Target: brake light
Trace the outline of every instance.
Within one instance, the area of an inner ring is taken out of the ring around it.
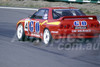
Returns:
[[[63,24],[60,24],[60,29],[64,28],[69,29],[70,27],[70,25],[68,24],[64,26]]]
[[[91,27],[99,27],[99,24],[93,25],[95,24],[91,24]]]
[[[64,27],[63,24],[60,24],[60,29],[62,29]]]
[[[91,24],[91,28],[92,27],[95,25]]]
[[[67,26],[67,29],[71,28],[70,27],[69,23]]]
[[[97,27],[99,27],[99,24],[97,24]]]

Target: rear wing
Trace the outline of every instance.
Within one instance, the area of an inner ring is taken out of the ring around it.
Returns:
[[[65,16],[58,19],[58,20],[71,19],[88,19],[93,20],[97,20],[97,17],[95,16]]]

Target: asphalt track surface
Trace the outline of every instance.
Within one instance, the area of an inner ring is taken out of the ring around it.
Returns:
[[[41,42],[37,44],[37,43],[34,42],[36,41],[30,42],[32,41],[28,41],[22,42],[17,40],[16,35],[16,24],[20,19],[25,18],[30,15],[34,13],[36,11],[32,10],[26,10],[10,9],[4,9],[0,8],[0,67],[100,67],[100,51],[99,47],[97,50],[65,50],[60,49],[56,46],[54,46],[58,44],[54,44],[50,46],[44,46]],[[97,42],[94,43],[99,43],[99,38]],[[83,47],[87,46],[85,45],[85,43]]]

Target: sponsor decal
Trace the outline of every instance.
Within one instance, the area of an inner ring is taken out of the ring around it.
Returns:
[[[91,32],[91,30],[72,30],[72,32]]]
[[[41,25],[46,24],[44,23],[51,25],[59,25],[61,23],[59,21],[55,22],[48,22],[48,20],[46,20],[39,25]]]
[[[40,37],[40,35],[38,34],[30,34],[33,36]]]
[[[50,22],[46,24],[55,25],[59,25],[61,23],[59,22]]]
[[[72,32],[78,32],[76,30],[72,30]]]
[[[58,31],[51,31],[51,33],[58,33]]]
[[[42,36],[43,36],[42,32],[41,35]]]
[[[76,26],[75,29],[84,29],[88,28],[84,26],[85,27],[78,26],[80,27]]]

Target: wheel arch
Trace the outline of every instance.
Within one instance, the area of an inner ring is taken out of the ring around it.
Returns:
[[[45,27],[43,30],[43,33],[45,29],[48,29],[50,32],[49,28]]]
[[[17,28],[21,23],[23,27],[24,28],[23,24],[24,26],[24,22],[18,22],[16,26],[16,31],[17,29]]]
[[[44,30],[46,29],[50,30],[49,31],[51,35],[51,31],[50,28],[46,27],[43,29],[43,34],[44,32]]]

